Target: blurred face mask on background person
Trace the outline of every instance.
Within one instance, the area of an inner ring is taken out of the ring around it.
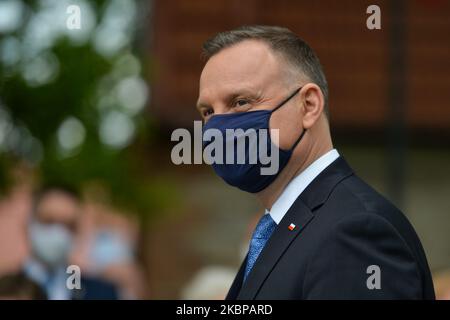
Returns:
[[[55,268],[64,265],[66,262],[71,249],[72,248],[73,238],[71,231],[62,224],[57,223],[49,224],[32,221],[29,227],[29,232],[32,250],[35,257],[42,261],[48,268]]]
[[[93,272],[101,272],[110,266],[132,262],[134,255],[132,245],[116,231],[105,228],[98,230],[90,246],[89,262]]]

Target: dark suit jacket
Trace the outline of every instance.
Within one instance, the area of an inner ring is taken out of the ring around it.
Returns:
[[[72,299],[75,300],[118,300],[118,293],[116,287],[111,283],[102,279],[93,277],[89,277],[83,276],[81,279],[81,290],[74,289]]]
[[[399,210],[354,174],[344,159],[340,157],[325,169],[304,191],[297,199],[283,218],[264,247],[246,281],[242,284],[246,260],[242,265],[227,296],[227,299],[435,299],[431,275],[423,248],[412,226]],[[379,289],[372,287],[376,282],[374,276],[379,278]],[[379,267],[379,272],[369,269],[374,265]],[[287,227],[292,223],[297,226],[291,231]]]

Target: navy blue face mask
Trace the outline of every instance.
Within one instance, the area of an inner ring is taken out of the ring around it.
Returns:
[[[287,164],[292,155],[292,152],[304,136],[306,130],[305,128],[300,136],[289,150],[284,150],[277,147],[271,140],[269,125],[271,115],[277,110],[284,105],[300,91],[300,87],[272,110],[263,110],[215,115],[210,118],[203,128],[203,147],[205,148],[215,140],[211,136],[207,134],[209,129],[214,129],[220,131],[222,137],[223,159],[226,159],[226,152],[227,148],[232,148],[234,157],[234,161],[230,164],[227,160],[220,163],[212,163],[213,168],[218,175],[229,184],[247,192],[254,193],[261,191],[270,185]],[[278,170],[273,174],[263,175],[261,169],[268,166],[267,161],[261,161],[259,150],[260,146],[264,145],[264,142],[260,142],[261,138],[258,133],[262,128],[267,134],[265,140],[267,145],[265,147],[266,154],[271,159],[271,154],[272,150],[278,149]],[[238,154],[239,151],[237,146],[239,137],[235,136],[226,140],[226,133],[227,129],[235,130],[240,129],[245,132],[250,129],[255,130],[257,139],[250,139],[245,143],[244,154]],[[258,158],[256,162],[249,159],[251,154],[257,154]],[[237,161],[239,156],[242,161]]]

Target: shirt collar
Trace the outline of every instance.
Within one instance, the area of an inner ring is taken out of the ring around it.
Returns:
[[[289,183],[275,202],[270,210],[266,209],[265,213],[270,214],[273,219],[278,225],[282,219],[294,202],[313,180],[327,167],[339,157],[339,154],[336,149],[333,149],[328,152],[316,160],[292,180]]]
[[[68,276],[66,272],[66,268],[62,266],[51,272],[45,269],[45,268],[41,263],[34,259],[30,257],[26,262],[23,270],[26,275],[44,289],[46,293],[49,300],[65,300],[70,299],[71,295],[70,291],[66,285],[66,280]]]

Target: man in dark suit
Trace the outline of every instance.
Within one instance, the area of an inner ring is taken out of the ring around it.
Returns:
[[[266,163],[212,162],[213,168],[226,182],[245,191],[256,194],[266,209],[253,234],[248,253],[228,294],[227,299],[435,299],[431,276],[423,248],[413,228],[402,213],[378,193],[356,176],[347,163],[333,146],[328,122],[328,86],[319,61],[312,49],[292,32],[284,28],[261,26],[249,26],[218,34],[204,44],[204,54],[207,60],[200,79],[199,97],[197,106],[205,122],[204,132],[213,129],[222,133],[234,129],[275,129],[278,135],[271,134],[268,145],[278,147],[273,153],[279,169],[272,175],[263,174],[260,170]],[[237,153],[244,152],[241,158],[247,160],[252,149],[250,139],[246,149],[234,149]],[[223,145],[235,144],[239,137],[230,140],[225,137]],[[213,140],[204,136],[204,145],[209,147]]]

